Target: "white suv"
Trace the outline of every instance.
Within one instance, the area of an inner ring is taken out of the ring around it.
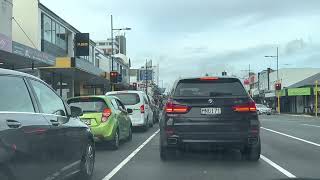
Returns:
[[[107,92],[106,95],[109,96],[114,96],[118,97],[125,106],[127,108],[129,108],[133,110],[133,112],[130,116],[132,123],[132,125],[138,127],[142,127],[146,130],[150,127],[154,126],[153,125],[153,114],[152,110],[150,106],[150,103],[145,92],[141,91],[135,91],[132,90],[128,91],[119,91]]]

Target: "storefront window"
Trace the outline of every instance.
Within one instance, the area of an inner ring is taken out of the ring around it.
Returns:
[[[49,42],[51,42],[51,28],[52,30],[51,23],[51,19],[48,17],[44,15],[43,16],[43,39]]]

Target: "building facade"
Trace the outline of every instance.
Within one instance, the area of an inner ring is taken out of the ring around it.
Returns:
[[[8,68],[25,72],[38,76],[45,81],[64,98],[82,95],[98,94],[102,94],[111,88],[108,75],[110,71],[110,59],[96,47],[96,43],[90,40],[89,51],[89,56],[74,57],[74,38],[76,33],[82,33],[38,1],[26,0],[15,0],[10,4],[6,5],[6,11],[1,11],[1,13],[6,13],[6,17],[12,17],[12,20],[1,16],[1,27],[6,22],[2,19],[6,19],[7,26],[12,27],[10,36],[10,28],[0,28],[0,40],[6,38],[2,38],[2,33],[9,34],[7,42],[11,42],[11,49],[2,52],[0,45],[0,63],[1,68]],[[6,3],[11,1],[5,0]]]

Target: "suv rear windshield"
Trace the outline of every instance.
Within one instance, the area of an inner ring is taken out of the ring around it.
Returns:
[[[104,109],[107,108],[107,105],[103,99],[97,98],[75,98],[77,99],[72,99],[68,100],[68,104],[71,106],[75,106],[81,108],[84,113],[97,112],[103,112]]]
[[[112,94],[112,96],[118,97],[124,105],[134,105],[140,103],[140,98],[138,94],[134,93],[123,93],[119,94]]]
[[[223,79],[207,81],[203,80],[193,79],[191,80],[183,80],[179,82],[176,89],[174,93],[174,96],[179,97],[208,97],[227,96],[247,96],[247,94],[244,88],[238,79]]]

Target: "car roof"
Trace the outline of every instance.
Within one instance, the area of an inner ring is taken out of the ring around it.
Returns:
[[[230,76],[196,76],[194,77],[189,77],[181,78],[177,79],[177,81],[184,80],[188,80],[195,79],[204,78],[208,77],[208,78],[212,77],[220,79],[235,79],[239,80],[239,78]]]
[[[106,95],[118,94],[123,93],[131,93],[144,94],[144,92],[143,91],[131,90],[127,90],[125,91],[111,91],[106,93]]]
[[[29,74],[13,70],[6,69],[0,68],[0,75],[9,75],[20,76],[32,78],[42,80],[40,79],[39,78]]]
[[[69,100],[73,99],[86,98],[99,98],[104,99],[109,98],[107,96],[103,95],[89,95],[85,96],[78,96],[70,98],[67,99]]]

